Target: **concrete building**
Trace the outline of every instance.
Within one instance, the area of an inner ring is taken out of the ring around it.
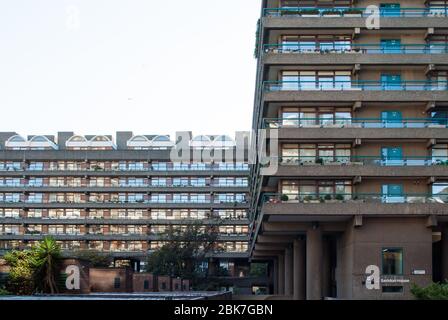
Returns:
[[[116,137],[102,135],[80,136],[70,132],[59,132],[57,136],[33,136],[23,137],[13,132],[1,132],[0,137],[0,253],[13,249],[23,249],[29,247],[47,235],[55,237],[67,255],[79,250],[94,250],[102,252],[114,258],[116,267],[129,266],[138,272],[148,255],[165,243],[164,238],[167,231],[171,226],[181,228],[193,223],[200,223],[204,232],[219,232],[216,247],[204,263],[203,267],[210,277],[219,276],[224,280],[226,288],[238,287],[238,281],[249,274],[248,253],[248,179],[249,167],[245,160],[238,162],[235,156],[229,161],[194,162],[189,158],[185,161],[172,161],[170,155],[175,143],[167,135],[135,135],[131,132],[118,132]],[[235,152],[235,140],[226,136],[193,136],[186,132],[177,134],[176,141],[187,135],[189,152],[206,150]]]
[[[407,299],[412,297],[410,289],[412,283],[423,285],[448,278],[448,100],[447,81],[448,59],[447,50],[448,25],[446,1],[387,0],[383,1],[263,0],[257,47],[258,64],[253,126],[257,130],[266,129],[271,153],[259,161],[252,171],[252,221],[250,253],[252,261],[269,261],[275,280],[271,292],[297,299],[321,299],[326,297],[345,299]],[[370,13],[365,8],[376,4],[379,15],[379,29],[372,29],[369,24]],[[278,170],[268,172],[261,163],[267,159],[278,164]],[[278,153],[270,145],[278,136]]]

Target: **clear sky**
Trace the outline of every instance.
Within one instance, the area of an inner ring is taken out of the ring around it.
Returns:
[[[54,134],[58,131],[74,131],[79,134],[111,134],[119,130],[130,130],[137,134],[172,134],[176,131],[190,130],[195,133],[218,134],[250,129],[252,113],[256,66],[253,56],[255,41],[256,23],[260,13],[260,0],[63,0],[0,0],[0,131],[16,131],[22,134]]]

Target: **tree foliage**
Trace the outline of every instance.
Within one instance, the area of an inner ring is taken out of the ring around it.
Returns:
[[[6,262],[10,267],[9,273],[6,285],[6,290],[18,295],[28,295],[33,293],[34,289],[34,284],[32,264],[34,259],[34,252],[27,250],[23,251],[12,251],[6,254],[4,258]]]
[[[448,282],[444,282],[446,283],[433,283],[426,287],[420,287],[414,284],[412,285],[411,292],[418,300],[448,300]]]
[[[211,228],[205,232],[200,224],[192,224],[183,229],[171,227],[165,236],[167,243],[149,256],[147,263],[147,271],[159,275],[165,275],[190,279],[194,281],[200,276],[199,264],[204,260],[208,253],[215,249],[215,245],[218,235],[215,228]]]
[[[93,250],[82,250],[78,251],[73,254],[73,258],[86,261],[90,263],[92,267],[97,268],[105,268],[110,266],[112,261],[111,257],[107,255],[101,254],[100,252]]]
[[[6,288],[10,292],[17,295],[29,295],[36,292],[51,293],[58,293],[57,280],[59,276],[61,257],[60,247],[53,239],[48,237],[43,240],[29,250],[17,251],[15,250],[8,253],[3,257],[10,267]]]
[[[45,293],[49,293],[53,294],[58,292],[57,280],[59,275],[61,258],[62,258],[60,247],[52,237],[46,237],[35,247],[33,248],[34,254],[34,259],[32,263],[33,271],[33,277],[35,282],[35,286],[37,290]]]

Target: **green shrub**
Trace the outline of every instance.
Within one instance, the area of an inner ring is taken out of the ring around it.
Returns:
[[[420,287],[417,285],[413,284],[411,288],[411,292],[415,297],[416,299],[421,300],[448,300],[448,283],[446,282],[444,283],[433,283],[426,287]]]
[[[11,293],[6,290],[7,289],[1,288],[0,289],[0,296],[12,295],[11,294]]]

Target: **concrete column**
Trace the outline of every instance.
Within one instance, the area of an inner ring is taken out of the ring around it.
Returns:
[[[278,294],[278,277],[279,279],[278,270],[278,261],[279,260],[275,259],[273,261],[273,294]]]
[[[285,269],[284,256],[283,254],[278,256],[278,294],[280,295],[284,295],[285,293],[285,275],[284,271]]]
[[[304,300],[306,296],[306,291],[305,286],[306,280],[305,257],[305,240],[294,240],[293,265],[293,300]]]
[[[441,238],[442,244],[442,281],[447,281],[448,283],[448,226],[445,226],[442,230],[442,240]]]
[[[293,254],[292,249],[293,248],[289,247],[285,250],[285,295],[288,296],[292,296],[293,294],[293,270],[292,272],[293,264]]]
[[[312,229],[308,230],[307,234],[306,247],[306,294],[307,300],[318,300],[322,299],[322,234],[321,229],[318,225],[314,225]]]
[[[330,257],[330,240],[325,238],[321,241],[323,241],[322,248],[322,293],[323,297],[329,297],[330,295],[331,270]]]

